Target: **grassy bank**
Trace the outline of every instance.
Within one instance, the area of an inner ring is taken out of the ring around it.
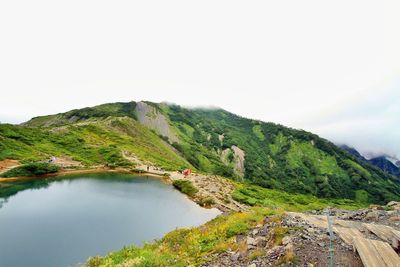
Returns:
[[[225,216],[220,216],[200,227],[179,229],[169,233],[159,241],[139,247],[133,246],[127,247],[119,251],[113,252],[104,257],[97,256],[90,259],[87,263],[87,267],[112,266],[170,266],[183,267],[191,264],[198,265],[202,263],[204,256],[215,252],[224,251],[229,248],[236,249],[237,244],[234,241],[234,237],[238,234],[245,233],[251,228],[262,222],[265,216],[279,216],[283,212],[273,210],[266,208],[254,208],[249,211],[242,213],[235,213]]]
[[[8,178],[13,177],[24,177],[35,176],[58,172],[60,169],[60,167],[56,165],[47,163],[39,162],[35,162],[37,163],[30,163],[19,166],[12,169],[0,175],[0,177]]]
[[[357,209],[366,205],[349,200],[321,199],[312,196],[297,194],[292,194],[281,191],[268,189],[252,185],[238,183],[236,189],[232,194],[233,198],[240,202],[254,207],[244,212],[234,212],[227,215],[222,215],[199,227],[179,229],[166,234],[161,240],[138,247],[134,246],[126,247],[119,251],[113,252],[103,257],[97,256],[90,259],[87,263],[87,267],[114,266],[190,266],[200,266],[206,256],[230,249],[234,251],[240,250],[240,244],[235,242],[235,236],[246,233],[268,217],[272,220],[280,221],[284,211],[301,211],[328,208],[328,206],[349,209]],[[193,185],[188,183],[178,182],[182,192],[187,190],[191,193]],[[274,235],[275,240],[270,241],[278,244],[284,235],[283,233]],[[277,233],[283,229],[270,229]]]
[[[232,194],[232,198],[237,201],[250,206],[257,206],[266,207],[274,209],[279,208],[288,211],[296,211],[319,210],[323,209],[329,206],[352,210],[365,207],[369,204],[346,199],[328,199],[320,198],[310,195],[292,193],[288,193],[280,190],[268,189],[259,186],[248,184],[237,184],[237,188]]]
[[[189,196],[189,197],[193,197],[198,191],[198,189],[197,188],[193,186],[192,182],[188,180],[176,180],[174,181],[173,182],[173,186],[181,192]]]

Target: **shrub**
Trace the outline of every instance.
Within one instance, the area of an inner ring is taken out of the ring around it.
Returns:
[[[29,163],[12,169],[6,172],[1,175],[3,177],[9,177],[28,176],[32,176],[41,175],[49,173],[54,173],[60,170],[59,166],[53,164],[37,162],[38,163]]]
[[[361,203],[366,203],[370,202],[367,200],[369,199],[368,192],[367,192],[364,190],[356,190],[355,193],[355,201]]]
[[[273,236],[275,241],[275,245],[282,245],[282,240],[288,232],[288,229],[284,227],[275,227],[273,231]]]
[[[250,228],[249,225],[243,222],[239,222],[229,225],[226,231],[226,237],[229,238],[237,235],[246,233]]]
[[[193,197],[198,191],[198,189],[197,188],[193,186],[192,182],[188,180],[176,180],[173,182],[173,186],[180,191],[185,194],[191,197]]]
[[[215,200],[211,197],[202,197],[204,198],[200,198],[197,202],[200,206],[205,207],[209,207],[213,205],[214,203],[215,205]]]

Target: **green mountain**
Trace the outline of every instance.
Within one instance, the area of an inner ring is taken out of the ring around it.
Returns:
[[[200,171],[229,177],[242,181],[248,181],[265,187],[329,198],[346,198],[379,203],[400,198],[400,182],[398,178],[387,174],[367,163],[362,161],[328,141],[308,132],[294,129],[275,124],[244,118],[221,109],[190,109],[171,104],[144,102],[106,104],[49,116],[37,117],[21,125],[0,124],[0,159],[15,159],[25,162],[39,161],[54,156],[68,156],[86,166],[100,165],[134,167],[134,162],[129,158],[134,157],[150,162],[168,170],[174,170],[189,167]]]

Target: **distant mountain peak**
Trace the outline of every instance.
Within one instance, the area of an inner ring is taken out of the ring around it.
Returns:
[[[396,156],[391,156],[383,153],[377,154],[370,154],[366,156],[361,155],[356,149],[347,145],[340,145],[340,149],[341,148],[345,150],[357,158],[362,161],[367,162],[377,167],[390,174],[400,177],[400,160],[395,157]]]
[[[189,167],[202,172],[245,180],[269,188],[276,188],[290,192],[307,193],[318,197],[355,199],[359,191],[367,193],[371,202],[385,202],[396,199],[400,196],[400,180],[389,174],[398,168],[385,158],[371,162],[367,160],[355,149],[348,146],[340,148],[315,134],[273,123],[241,117],[223,109],[206,107],[188,108],[179,105],[144,101],[136,102],[132,101],[105,104],[79,109],[57,114],[33,118],[22,126],[8,125],[0,125],[0,159],[13,158],[20,160],[42,160],[55,155],[66,155],[78,160],[89,167],[101,165],[118,167],[126,165],[131,158],[136,157],[141,160],[165,169],[176,170]],[[382,170],[372,165],[380,166]]]

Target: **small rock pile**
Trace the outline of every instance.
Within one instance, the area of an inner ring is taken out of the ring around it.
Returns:
[[[284,224],[291,229],[294,229],[291,235],[291,241],[294,245],[294,253],[297,257],[295,262],[285,266],[329,266],[330,256],[330,234],[327,230],[316,227],[301,219],[301,218],[286,216],[284,220]],[[359,266],[363,266],[361,261],[358,255],[354,253],[353,248],[342,241],[338,234],[332,233],[332,248],[333,252],[334,266]]]
[[[207,263],[203,264],[202,267],[221,266],[242,266],[249,267],[272,266],[276,266],[276,262],[286,255],[288,251],[293,250],[293,245],[289,237],[284,237],[279,245],[275,245],[275,235],[274,230],[278,227],[283,227],[281,222],[272,222],[269,217],[266,217],[263,224],[258,225],[246,234],[236,236],[235,240],[236,250],[228,249],[227,251],[209,256],[206,260]]]
[[[329,266],[329,256],[330,242],[329,233],[322,229],[311,225],[299,218],[294,218],[290,216],[283,216],[282,220],[278,222],[270,221],[270,218],[265,218],[264,224],[258,225],[246,234],[236,236],[235,241],[237,249],[228,249],[227,251],[209,256],[205,259],[206,263],[201,266],[205,267],[228,266],[260,267],[269,266],[305,266],[309,267],[318,266]],[[361,260],[351,247],[346,244],[334,233],[332,243],[335,266],[353,267],[354,266],[362,266]],[[276,231],[277,228],[284,229],[285,234],[282,238],[281,241],[277,240]]]
[[[335,208],[331,209],[331,215],[339,219],[357,221],[371,223],[377,223],[394,227],[396,229],[400,229],[400,202],[392,201],[385,206],[375,205],[371,205],[367,208],[353,211],[338,209]],[[320,211],[318,212],[311,212],[317,214],[324,214]]]
[[[318,228],[299,217],[284,215],[279,221],[273,220],[269,217],[266,217],[263,223],[252,229],[246,234],[236,236],[234,246],[226,251],[207,256],[202,267],[229,266],[260,267],[269,266],[305,266],[309,267],[318,266],[329,266],[330,258],[330,249],[332,245],[332,250],[334,266],[353,267],[363,267],[362,262],[358,254],[354,252],[353,247],[345,243],[336,233],[332,233],[332,238],[326,229]],[[339,219],[363,222],[374,222],[391,226],[398,229],[400,228],[400,202],[393,201],[384,206],[372,205],[368,208],[355,211],[351,211],[333,208],[331,211],[331,215]],[[284,235],[277,238],[276,229],[284,229]],[[323,211],[312,211],[311,213],[315,215],[325,215]],[[371,235],[370,239],[377,239]]]

